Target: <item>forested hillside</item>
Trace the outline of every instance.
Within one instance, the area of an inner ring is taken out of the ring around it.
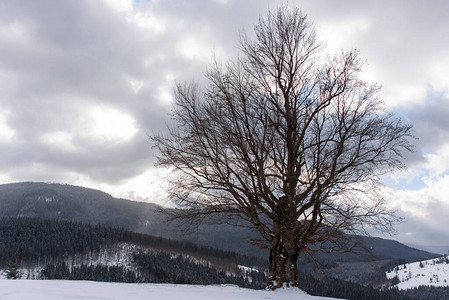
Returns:
[[[7,261],[13,259],[18,252],[22,264],[33,264],[39,261],[45,261],[77,254],[87,254],[97,252],[105,247],[109,247],[118,243],[126,243],[154,250],[193,256],[202,259],[210,260],[224,268],[231,264],[246,264],[264,266],[264,260],[256,257],[252,257],[186,242],[151,236],[100,225],[92,225],[78,222],[50,220],[39,218],[20,217],[16,218],[0,218],[0,266],[4,266]]]
[[[143,225],[150,229],[153,224],[159,224],[163,219],[158,212],[159,206],[149,203],[138,202],[115,198],[106,193],[97,190],[68,185],[27,182],[0,185],[0,217],[14,217],[19,216],[38,217],[48,219],[70,220],[93,224],[98,224],[116,227],[134,231],[139,231]]]
[[[164,282],[209,284],[214,283],[232,283],[247,287],[259,287],[263,279],[254,282],[257,286],[251,285],[244,273],[236,265],[246,263],[263,266],[263,261],[257,258],[200,246],[185,242],[180,242],[97,225],[91,225],[67,221],[57,221],[23,217],[21,218],[9,218],[0,220],[0,267],[6,269],[8,264],[15,263],[25,269],[43,269],[37,273],[37,278],[52,279],[82,279],[108,281],[143,282]],[[252,277],[263,273],[255,272]]]
[[[197,227],[188,228],[185,224],[166,222],[168,209],[151,203],[138,202],[115,198],[106,193],[97,190],[68,185],[27,182],[0,185],[0,217],[12,217],[23,216],[75,221],[91,224],[96,224],[114,227],[136,232],[165,237],[172,239],[181,240],[254,256],[259,256],[266,259],[267,253],[263,250],[251,245],[251,240],[258,239],[258,235],[247,228],[228,225],[221,223],[226,220],[208,220]],[[403,259],[408,262],[432,258],[437,256],[432,254],[406,246],[395,241],[378,238],[361,238],[368,251],[361,251],[357,254],[333,255],[318,255],[321,264],[331,266],[338,262],[360,262],[387,259]]]
[[[41,267],[49,261],[48,277],[55,276],[52,268],[64,275],[65,264],[70,270],[72,278],[79,278],[79,274],[84,272],[91,273],[132,272],[138,280],[150,280],[138,275],[137,266],[129,248],[124,248],[123,244],[154,249],[194,257],[199,257],[197,261],[212,261],[218,273],[232,266],[234,274],[238,274],[236,265],[266,267],[268,255],[266,251],[250,244],[258,237],[247,228],[221,224],[219,220],[209,220],[197,227],[187,228],[178,223],[168,223],[164,221],[168,210],[154,204],[117,199],[100,191],[67,185],[39,183],[17,183],[15,184],[0,185],[0,215],[3,233],[9,235],[2,238],[0,247],[4,247],[0,259],[1,265],[14,260],[16,254],[20,252],[21,265],[25,267],[39,262]],[[316,254],[317,264],[302,257],[298,265],[303,278],[307,278],[311,275],[323,280],[338,282],[333,280],[351,281],[365,286],[381,287],[385,280],[384,271],[390,267],[398,264],[433,258],[433,254],[408,247],[395,241],[378,238],[353,237],[363,241],[364,247],[359,248],[359,253],[337,254]],[[124,265],[134,264],[132,268],[112,264],[96,267],[102,259],[98,249],[106,256],[118,251],[128,251],[129,258]],[[174,281],[173,271],[167,271],[164,280]],[[114,268],[106,272],[102,267]],[[61,220],[56,225],[51,220]],[[22,229],[21,233],[16,232],[17,227]],[[199,282],[195,279],[181,279]],[[19,225],[13,222],[24,222]],[[92,261],[96,265],[89,266]],[[122,278],[130,278],[127,274]],[[261,281],[260,287],[266,283]]]
[[[68,185],[28,182],[0,185],[0,218],[22,216],[75,221],[92,224],[98,224],[156,236],[162,236],[180,240],[184,240],[213,247],[251,255],[258,254],[262,257],[266,257],[265,253],[250,245],[248,241],[259,237],[246,228],[238,228],[213,222],[207,222],[197,227],[190,227],[185,224],[166,222],[168,210],[155,204],[150,203],[138,202],[115,198],[106,193],[97,190]]]
[[[200,284],[213,284],[224,283],[253,288],[264,288],[267,279],[264,271],[265,261],[257,257],[247,256],[184,242],[155,237],[98,225],[91,225],[68,221],[47,220],[38,218],[21,217],[0,219],[0,269],[6,270],[8,263],[17,264],[24,276],[33,279],[58,279],[127,282],[146,282]],[[408,299],[396,290],[380,292],[373,288],[326,277],[315,278],[302,272],[300,276],[302,289],[313,295],[337,297],[353,299]],[[239,269],[238,265],[248,266],[253,268]]]

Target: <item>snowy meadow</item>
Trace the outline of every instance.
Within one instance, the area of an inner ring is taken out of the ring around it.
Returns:
[[[221,300],[299,300],[310,300],[331,299],[329,298],[311,296],[297,289],[279,289],[275,291],[257,290],[243,289],[236,286],[222,285],[211,286],[189,285],[159,284],[134,284],[81,281],[45,280],[0,280],[0,300],[7,300],[28,299],[39,300],[54,300],[69,299],[92,300],[119,300],[123,299],[142,300],[153,299],[176,300],[208,300],[212,299]]]

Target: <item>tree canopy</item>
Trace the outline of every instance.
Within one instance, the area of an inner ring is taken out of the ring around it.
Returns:
[[[259,18],[254,28],[255,39],[243,35],[240,40],[241,57],[228,63],[215,62],[207,72],[208,86],[201,90],[197,84],[178,83],[175,91],[176,101],[173,117],[176,124],[169,128],[169,135],[152,137],[160,153],[157,164],[172,169],[170,196],[180,205],[179,217],[202,217],[216,213],[239,217],[250,223],[260,234],[270,252],[270,286],[276,288],[284,284],[297,286],[297,259],[300,252],[310,253],[316,250],[348,249],[344,233],[363,231],[366,226],[390,230],[394,217],[377,188],[379,176],[402,166],[402,152],[411,150],[411,126],[403,124],[400,119],[385,110],[378,94],[380,87],[360,79],[363,62],[355,49],[332,57],[322,55],[322,47],[316,38],[314,27],[300,10],[282,7]]]

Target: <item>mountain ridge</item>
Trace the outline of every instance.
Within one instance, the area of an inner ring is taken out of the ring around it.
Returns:
[[[165,223],[167,209],[156,204],[115,198],[104,192],[93,189],[65,184],[32,182],[20,182],[0,185],[0,218],[22,216],[74,221],[115,227],[146,234],[180,240],[185,240],[229,251],[235,251],[243,254],[267,257],[267,252],[250,245],[249,240],[258,238],[257,234],[249,229],[227,225],[219,225],[206,222],[191,230],[179,229],[180,223]],[[403,259],[408,262],[432,258],[437,256],[428,252],[408,247],[396,241],[379,238],[364,238],[368,248],[372,250],[377,259]],[[363,258],[349,254],[335,256],[324,256],[323,261],[328,261],[329,266],[339,261],[354,261],[373,260],[374,258]]]
[[[53,220],[26,217],[0,218],[0,280],[2,275],[1,268],[7,267],[5,273],[6,277],[17,278],[21,276],[28,279],[53,279],[125,282],[147,282],[189,284],[233,284],[259,289],[264,287],[267,281],[265,264],[258,258],[244,257],[237,253],[225,252],[216,249],[199,246],[192,244],[125,231],[115,228],[69,221]],[[349,299],[362,299],[409,300],[398,291],[380,291],[374,288],[332,278],[316,278],[311,274],[299,273],[299,280],[303,289],[312,295],[327,296]]]

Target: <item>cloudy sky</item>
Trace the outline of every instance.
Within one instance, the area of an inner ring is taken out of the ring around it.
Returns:
[[[172,105],[173,83],[189,80],[203,81],[205,71],[213,56],[221,60],[231,59],[238,54],[237,45],[239,32],[250,32],[259,15],[278,6],[283,1],[263,0],[85,0],[25,0],[21,1],[3,0],[0,5],[0,182],[37,181],[67,183],[101,189],[115,196],[136,200],[161,202],[164,196],[160,171],[153,166],[155,160],[148,134],[164,130]],[[329,53],[357,48],[368,63],[363,75],[365,79],[383,84],[381,95],[387,107],[415,126],[416,152],[407,157],[408,170],[385,176],[386,194],[391,204],[406,221],[397,227],[396,239],[403,242],[430,245],[449,245],[449,71],[449,0],[418,1],[290,0],[288,5],[300,7],[315,24],[319,39],[325,42]]]

